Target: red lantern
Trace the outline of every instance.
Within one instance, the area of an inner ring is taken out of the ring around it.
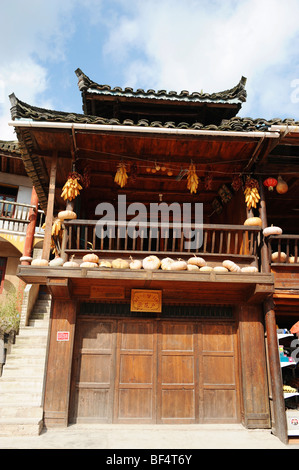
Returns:
[[[270,177],[266,179],[263,184],[266,188],[267,186],[269,191],[273,191],[274,187],[276,187],[276,186],[278,182],[275,178]]]

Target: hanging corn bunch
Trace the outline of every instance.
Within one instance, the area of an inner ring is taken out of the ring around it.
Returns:
[[[118,164],[117,169],[114,180],[122,189],[127,183],[128,178],[126,166],[125,164],[121,162],[121,163]]]
[[[82,190],[83,189],[79,182],[80,178],[81,180],[81,175],[75,172],[69,174],[67,181],[63,187],[61,196],[65,201],[68,200],[70,201],[74,199],[80,194],[80,190]]]
[[[59,254],[62,241],[63,234],[63,230],[62,226],[61,221],[60,219],[55,219],[52,226],[51,237],[51,243],[50,248],[52,249],[52,253],[56,256],[60,255]]]
[[[191,194],[197,192],[198,184],[199,180],[197,175],[195,165],[192,163],[191,163],[188,170],[187,177],[187,187],[190,191]]]
[[[256,208],[258,203],[259,203],[260,198],[259,191],[259,184],[257,180],[249,177],[247,177],[244,190],[245,200],[247,206],[249,210],[252,208]]]

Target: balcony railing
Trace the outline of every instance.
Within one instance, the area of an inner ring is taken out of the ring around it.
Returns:
[[[267,240],[269,253],[269,258],[271,262],[271,265],[281,265],[279,266],[288,265],[295,265],[299,266],[299,253],[298,249],[299,243],[299,235],[292,235],[285,234],[281,235],[273,235],[269,236]]]
[[[152,254],[163,256],[183,257],[195,253],[204,256],[211,261],[220,261],[228,258],[237,260],[244,264],[257,264],[258,260],[260,244],[260,227],[256,227],[240,225],[210,225],[204,224],[200,226],[190,225],[189,230],[179,226],[170,228],[159,222],[134,227],[128,222],[109,222],[104,226],[99,225],[96,220],[74,220],[65,222],[66,235],[64,252],[70,256],[74,255],[79,258],[88,252],[92,251],[103,257],[124,256],[124,255],[137,257]]]
[[[0,200],[0,232],[9,232],[26,233],[28,223],[30,222],[29,218],[29,214],[30,210],[35,208],[35,206],[28,204],[21,203],[12,201]],[[42,227],[44,223],[45,219],[45,215],[42,210],[38,210],[38,214],[36,228],[36,233],[43,236],[43,231]]]

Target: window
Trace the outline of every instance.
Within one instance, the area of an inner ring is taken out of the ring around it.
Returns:
[[[4,281],[6,266],[7,258],[1,257],[0,258],[0,294],[2,293],[4,285]]]
[[[8,203],[11,202],[15,202],[17,198],[17,196],[18,188],[12,187],[10,187],[0,186],[0,217],[8,217],[12,218],[14,216],[14,212],[15,206]]]

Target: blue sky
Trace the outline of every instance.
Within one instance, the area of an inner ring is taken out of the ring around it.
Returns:
[[[230,88],[238,83],[242,75],[246,76],[248,99],[238,115],[269,119],[277,117],[299,119],[299,0],[190,0],[50,0],[1,0],[0,33],[0,140],[14,139],[13,130],[6,124],[10,119],[8,94],[14,92],[18,98],[33,105],[64,111],[82,112],[82,103],[75,72],[78,67],[97,83],[136,88],[216,92]]]

